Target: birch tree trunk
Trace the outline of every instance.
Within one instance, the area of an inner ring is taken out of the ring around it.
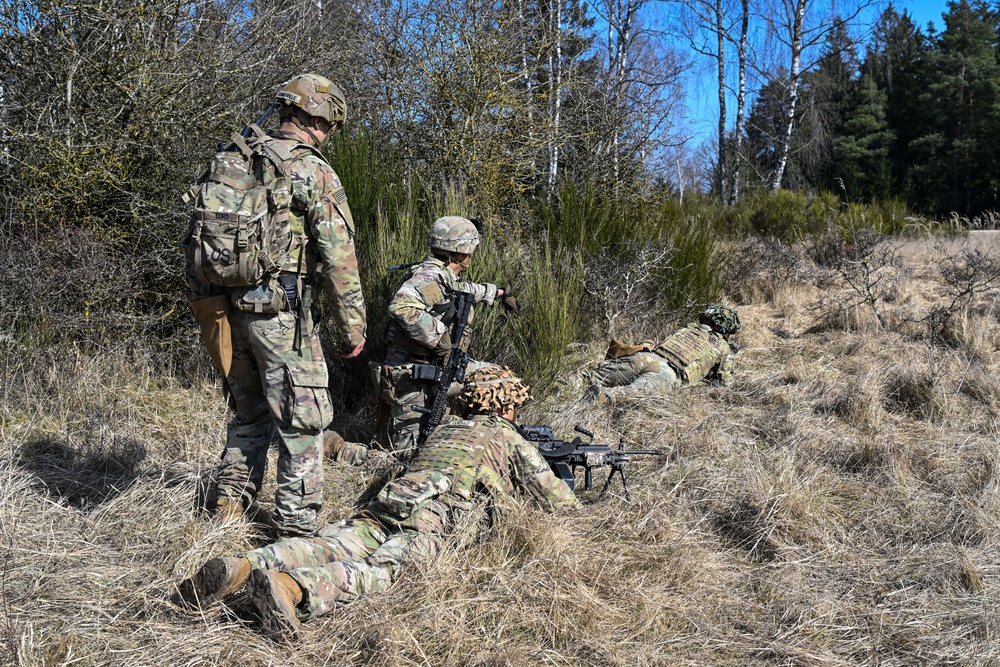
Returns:
[[[722,0],[715,0],[714,10],[715,28],[717,39],[717,54],[719,115],[718,124],[718,161],[716,173],[716,188],[720,203],[726,203],[725,189],[726,181],[725,176],[727,165],[726,126],[727,117],[725,71],[725,32],[723,24],[723,13]]]
[[[791,64],[789,82],[789,100],[786,115],[785,131],[782,139],[781,156],[771,184],[771,191],[775,192],[780,189],[790,150],[795,114],[798,98],[798,87],[801,64],[803,29],[807,0],[796,0],[796,5],[791,34]]]
[[[730,198],[730,206],[738,201],[740,194],[740,169],[743,156],[742,152],[745,127],[746,82],[747,64],[747,51],[749,16],[749,0],[741,0],[742,13],[741,20],[741,31],[737,49],[739,77],[735,131],[736,141],[731,175]]]

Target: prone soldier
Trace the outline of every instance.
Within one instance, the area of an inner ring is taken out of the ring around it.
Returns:
[[[236,557],[215,558],[207,562],[194,576],[179,585],[181,593],[188,603],[201,608],[223,600],[231,606],[247,608],[259,620],[263,634],[280,641],[296,636],[300,621],[330,612],[338,604],[349,602],[363,595],[385,591],[398,578],[407,558],[430,558],[438,551],[448,530],[462,514],[500,494],[513,494],[516,487],[522,489],[547,509],[574,508],[578,504],[573,490],[556,476],[535,445],[523,438],[514,422],[518,408],[528,399],[528,387],[507,368],[490,366],[468,376],[460,399],[466,411],[462,419],[453,419],[436,428],[401,476],[387,484],[372,503],[349,520],[325,527],[316,537],[284,540]]]
[[[699,323],[690,323],[657,345],[652,341],[645,341],[636,346],[627,346],[613,339],[606,358],[590,374],[590,385],[584,397],[599,400],[607,395],[606,387],[620,387],[634,389],[668,390],[703,380],[716,381],[725,386],[732,385],[735,354],[734,348],[728,342],[730,336],[742,329],[737,311],[720,304],[709,304],[699,316]]]

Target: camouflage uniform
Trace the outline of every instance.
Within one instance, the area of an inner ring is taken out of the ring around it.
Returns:
[[[316,537],[285,540],[245,554],[253,567],[287,571],[306,593],[296,612],[304,619],[330,612],[337,603],[349,602],[361,595],[385,591],[396,579],[409,558],[429,558],[436,553],[449,526],[466,510],[486,501],[491,493],[513,493],[515,485],[524,489],[548,510],[576,507],[575,493],[553,473],[535,446],[520,437],[514,424],[499,417],[477,415],[465,420],[453,420],[438,427],[411,462],[406,473],[384,487],[376,500],[352,519],[326,527]]]
[[[450,327],[453,313],[448,312],[454,301],[453,294],[460,291],[471,294],[475,302],[494,303],[498,290],[495,285],[474,283],[462,279],[440,259],[430,256],[415,268],[399,289],[390,303],[386,336],[389,348],[385,362],[374,366],[373,382],[378,399],[389,412],[388,435],[394,451],[413,451],[417,446],[422,415],[412,409],[412,405],[431,406],[434,388],[431,383],[416,381],[412,378],[413,365],[435,363],[434,349]],[[471,360],[467,367],[467,375],[489,364]]]
[[[733,382],[734,352],[724,337],[705,324],[692,322],[656,346],[643,346],[650,348],[619,358],[607,359],[591,372],[590,380],[593,386],[613,387],[627,385],[631,388],[646,388],[660,390],[676,388],[685,383],[695,383],[703,379],[714,380],[728,387]]]
[[[322,469],[323,429],[333,417],[327,369],[311,304],[313,289],[321,286],[328,295],[338,336],[348,352],[365,340],[366,316],[355,253],[353,223],[341,181],[319,151],[289,135],[278,133],[275,143],[291,154],[290,168],[292,185],[289,222],[292,234],[305,244],[293,244],[293,252],[281,268],[281,276],[289,276],[292,285],[301,273],[301,315],[287,306],[273,314],[246,312],[234,306],[228,315],[232,333],[232,366],[225,380],[237,416],[230,422],[218,477],[218,497],[237,500],[247,507],[260,491],[270,442],[277,430],[279,445],[274,519],[281,534],[309,534],[315,530],[316,515],[322,505],[323,473]],[[226,292],[236,306],[249,289],[221,288],[200,282],[194,275],[188,276],[193,301]],[[300,340],[298,351],[295,346],[297,335]]]

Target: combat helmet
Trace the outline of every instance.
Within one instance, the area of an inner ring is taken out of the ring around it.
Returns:
[[[741,324],[738,314],[735,310],[721,304],[716,303],[707,305],[704,311],[700,314],[699,319],[700,322],[709,326],[725,337],[733,334],[737,334],[741,329]]]
[[[302,109],[306,114],[324,119],[336,129],[342,126],[346,120],[346,100],[341,90],[329,80],[316,74],[307,73],[298,76],[287,82],[276,95],[276,100],[287,107],[293,106]]]
[[[488,366],[469,375],[466,379],[460,399],[468,411],[480,414],[490,414],[496,411],[505,411],[511,407],[518,408],[530,399],[529,387],[507,367]]]
[[[480,234],[477,225],[472,221],[466,218],[458,216],[445,216],[436,220],[431,226],[428,237],[428,244],[432,250],[454,253],[473,254],[480,241]]]

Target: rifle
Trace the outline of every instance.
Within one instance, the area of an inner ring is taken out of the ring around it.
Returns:
[[[249,138],[264,125],[282,106],[281,102],[276,101],[271,103],[261,116],[251,124],[246,126],[240,133],[239,136],[245,139]],[[219,143],[216,149],[218,153],[223,151],[230,152],[237,150],[237,143],[234,141],[227,145]]]
[[[575,472],[577,467],[583,466],[585,470],[585,490],[591,490],[593,486],[593,468],[600,466],[609,466],[610,470],[601,494],[607,491],[614,475],[618,473],[621,478],[626,500],[631,501],[626,478],[625,465],[634,455],[664,455],[659,450],[626,450],[624,446],[625,438],[621,437],[617,450],[605,445],[593,445],[594,434],[581,426],[576,426],[574,430],[590,439],[585,443],[579,435],[569,442],[555,439],[552,427],[545,425],[519,426],[523,437],[537,445],[540,452],[555,473],[573,490],[575,483]]]
[[[451,335],[452,347],[447,362],[441,366],[426,364],[415,365],[413,371],[413,380],[432,381],[436,388],[430,408],[413,406],[414,410],[424,415],[419,435],[419,443],[423,443],[431,432],[441,423],[447,406],[448,392],[452,382],[464,382],[469,355],[461,346],[473,302],[472,295],[458,290],[455,294],[455,312]]]

